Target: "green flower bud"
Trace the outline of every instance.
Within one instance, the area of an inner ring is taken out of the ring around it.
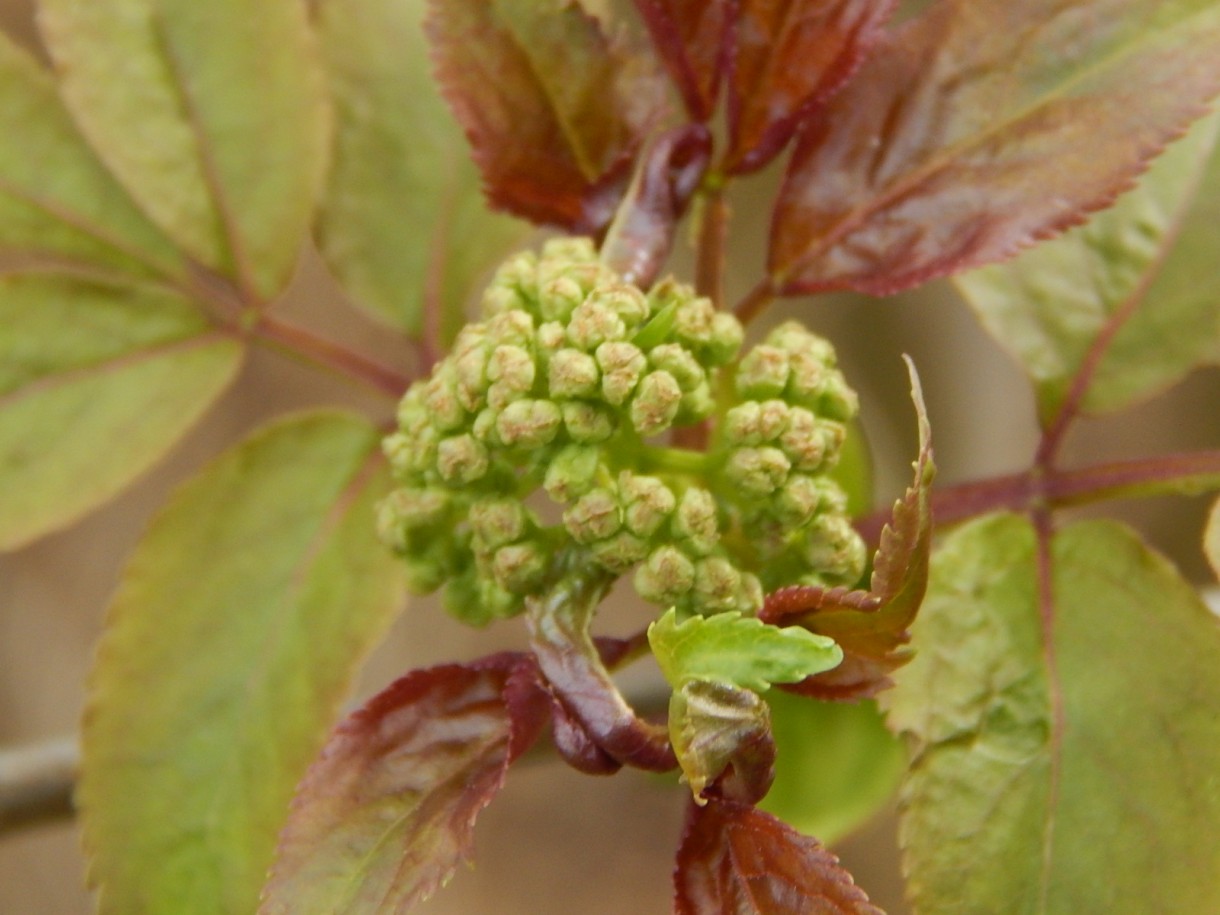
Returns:
[[[704,355],[711,365],[726,365],[737,356],[744,339],[744,330],[739,320],[734,315],[717,311],[712,320],[710,337],[705,346]]]
[[[561,404],[561,413],[565,429],[573,442],[584,444],[597,444],[609,439],[615,430],[615,421],[608,411],[591,403],[576,401]]]
[[[440,475],[446,482],[464,484],[473,482],[483,477],[489,469],[490,460],[487,448],[469,433],[444,439],[437,446],[437,469]]]
[[[724,414],[723,427],[724,437],[731,446],[756,446],[762,444],[763,440],[761,429],[761,404],[757,401],[749,400],[731,408]]]
[[[607,402],[616,406],[623,404],[635,389],[647,366],[647,360],[642,351],[631,343],[621,342],[602,343],[596,350],[596,360],[602,371],[602,394]]]
[[[681,402],[682,392],[677,382],[671,374],[662,370],[647,374],[640,383],[631,404],[630,415],[633,426],[640,435],[646,437],[660,433],[669,427],[675,419]]]
[[[486,365],[486,376],[489,381],[502,385],[507,388],[523,393],[529,391],[534,382],[536,372],[533,358],[527,350],[521,346],[510,344],[501,344],[492,351]]]
[[[821,419],[805,408],[795,407],[790,409],[788,426],[777,443],[791,461],[795,469],[806,472],[822,471],[833,465],[846,433],[845,426],[834,421]]]
[[[803,557],[808,565],[825,585],[841,585],[850,586],[856,584],[862,575],[867,561],[867,549],[862,539],[845,516],[834,514],[821,514],[804,530]]]
[[[761,497],[772,494],[785,483],[792,466],[786,455],[778,448],[764,446],[738,448],[731,454],[724,468],[725,477],[733,487],[748,495]]]
[[[697,607],[703,612],[716,613],[736,609],[739,603],[739,597],[743,585],[741,573],[724,556],[712,556],[701,560],[695,565],[695,576],[691,597]]]
[[[450,570],[439,554],[441,550],[434,550],[421,555],[411,554],[405,556],[406,586],[409,592],[416,594],[429,594],[441,586],[449,577]]]
[[[492,563],[492,571],[496,584],[511,594],[524,595],[536,590],[545,577],[548,563],[546,553],[535,543],[521,543],[504,546],[496,551]]]
[[[486,331],[489,345],[493,347],[506,346],[517,346],[527,349],[533,341],[535,329],[533,316],[525,310],[513,310],[496,315],[486,322]]]
[[[581,264],[596,264],[598,257],[596,249],[591,239],[581,236],[560,236],[546,240],[542,247],[542,261],[548,266],[556,262],[566,268]]]
[[[464,409],[470,413],[477,413],[486,402],[486,390],[489,384],[487,375],[488,359],[486,348],[482,346],[473,346],[456,358],[454,363],[457,380],[456,397]]]
[[[580,283],[571,277],[562,275],[547,281],[539,290],[539,313],[545,321],[567,321],[574,310],[585,300],[586,294]]]
[[[563,346],[566,339],[566,332],[562,324],[552,321],[543,324],[539,327],[536,336],[538,351],[545,353],[552,353],[558,350]]]
[[[610,537],[622,528],[621,512],[618,500],[613,492],[604,488],[597,488],[580,497],[577,502],[566,510],[563,515],[564,526],[575,541],[586,545]]]
[[[547,467],[543,485],[549,496],[557,502],[568,503],[588,492],[596,483],[601,462],[601,450],[587,445],[569,445],[562,448]]]
[[[557,405],[549,401],[526,399],[510,403],[496,419],[496,431],[503,445],[527,448],[536,448],[551,443],[558,433],[563,421],[561,410]]]
[[[551,356],[548,368],[548,385],[551,396],[558,398],[570,398],[590,396],[596,392],[600,379],[600,374],[596,360],[588,354],[572,348],[565,348],[557,351]]]
[[[675,418],[675,423],[689,425],[706,419],[714,412],[716,404],[709,384],[705,381],[698,386],[682,395],[677,414]]]
[[[567,336],[573,345],[587,351],[593,351],[603,343],[622,340],[626,334],[626,327],[622,319],[609,307],[594,297],[590,297],[574,310],[567,327]]]
[[[662,605],[674,604],[692,589],[695,578],[695,566],[678,548],[668,544],[654,550],[638,568],[633,579],[635,589],[645,600]]]
[[[485,317],[489,317],[529,307],[530,299],[520,290],[510,285],[494,284],[487,288],[482,297],[480,305],[481,314]]]
[[[447,432],[461,428],[466,423],[467,415],[458,397],[456,374],[447,364],[429,379],[424,388],[424,404],[432,424],[438,431]]]
[[[826,418],[845,422],[855,417],[859,410],[858,395],[847,383],[841,372],[834,370],[829,375],[823,388],[820,404],[820,412]]]
[[[671,522],[671,531],[676,540],[682,543],[686,551],[696,556],[709,555],[719,543],[719,526],[715,499],[708,490],[697,487],[689,487],[680,497]]]
[[[476,548],[490,551],[519,540],[525,536],[529,529],[530,523],[528,512],[518,500],[509,498],[478,500],[469,507],[469,520]]]
[[[666,371],[674,377],[683,393],[691,391],[707,381],[707,372],[690,351],[678,344],[671,343],[657,346],[648,353],[648,362],[652,367]]]
[[[826,481],[803,474],[796,473],[790,476],[774,500],[773,509],[774,515],[784,527],[793,530],[804,526],[810,522],[816,514],[825,509],[826,497]]]
[[[624,511],[624,520],[628,530],[643,538],[651,538],[671,516],[676,508],[677,500],[672,491],[659,478],[623,472],[619,480],[619,489]]]
[[[674,334],[679,341],[688,347],[702,352],[703,346],[712,342],[716,311],[710,300],[704,297],[693,297],[679,303],[675,316]]]
[[[649,303],[645,296],[637,287],[620,282],[600,287],[591,293],[590,300],[595,303],[608,309],[619,317],[627,329],[635,329],[646,321],[650,313]]]
[[[528,298],[532,298],[534,293],[539,260],[537,255],[531,251],[523,251],[514,255],[501,264],[495,273],[491,287],[502,286],[520,290],[526,294]]]
[[[746,399],[764,400],[781,396],[787,386],[789,375],[789,354],[776,347],[765,345],[758,345],[743,357],[738,367],[736,378],[736,387],[739,395]]]
[[[392,433],[382,440],[382,450],[388,462],[395,477],[404,479],[410,472],[413,464],[414,446],[411,438],[403,433]]]
[[[627,531],[622,531],[617,534],[589,545],[590,554],[604,568],[616,574],[624,572],[636,563],[648,556],[649,546],[645,540]]]
[[[833,367],[836,363],[836,355],[833,347],[828,341],[807,329],[803,324],[795,320],[789,320],[773,328],[764,341],[768,345],[779,348],[789,353],[804,353],[826,366]]]

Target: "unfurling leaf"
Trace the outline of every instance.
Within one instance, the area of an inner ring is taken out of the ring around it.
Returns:
[[[881,33],[881,28],[896,6],[895,0],[798,0],[781,4],[770,0],[739,0],[734,30],[732,62],[728,83],[729,148],[725,167],[731,172],[755,171],[768,163],[782,150],[805,119],[853,74]]]
[[[727,60],[729,27],[734,11],[733,0],[635,0],[635,4],[648,28],[658,52],[679,92],[692,119],[705,123],[712,115]]]
[[[66,105],[101,158],[151,219],[195,259],[238,280],[250,294],[269,299],[279,293],[288,281],[308,229],[324,170],[328,123],[320,68],[304,0],[252,4],[243,0],[110,0],[41,0],[41,30],[58,72]]]
[[[117,494],[164,455],[227,388],[243,362],[244,346],[213,328],[195,307],[175,294],[148,287],[119,288],[56,276],[28,273],[0,278],[0,492],[0,549],[10,549],[71,523]]]
[[[178,491],[134,552],[112,608],[91,681],[83,734],[83,763],[79,794],[92,884],[98,888],[102,915],[228,915],[253,912],[293,790],[332,725],[354,670],[399,607],[401,591],[398,565],[377,542],[372,509],[387,487],[376,427],[357,417],[326,411],[279,421],[224,453]]]
[[[1204,551],[1207,559],[1214,573],[1220,579],[1220,500],[1218,500],[1210,512],[1206,526],[1204,540]]]
[[[0,33],[0,135],[9,139],[0,144],[0,253],[16,252],[41,258],[115,268],[139,274],[181,275],[185,267],[169,241],[143,216],[81,138],[57,94],[53,80],[31,57]]]
[[[573,0],[521,3],[517,0],[431,0],[426,26],[432,45],[442,91],[465,129],[492,204],[533,221],[587,234],[597,233],[608,224],[627,181],[635,153],[664,103],[663,82],[645,61],[608,37],[598,21]]]
[[[648,628],[649,643],[665,678],[675,689],[692,680],[729,684],[758,692],[766,691],[774,683],[793,683],[835,667],[843,657],[833,640],[796,627],[781,628],[733,611],[707,616],[693,616],[679,623],[675,609],[671,608]]]
[[[769,260],[773,288],[788,294],[844,288],[884,295],[932,278],[1007,258],[1023,248],[1077,224],[1128,188],[1154,155],[1204,112],[1207,101],[1220,89],[1220,7],[1211,0],[1096,0],[1085,5],[1051,0],[941,0],[881,43],[858,74],[802,132],[775,211]]]
[[[904,648],[909,639],[907,630],[917,614],[926,589],[932,529],[929,493],[935,474],[931,443],[931,432],[919,382],[913,364],[908,360],[919,431],[919,454],[914,464],[914,481],[901,500],[896,501],[891,522],[884,528],[876,555],[869,592],[823,592],[810,588],[812,605],[805,611],[801,606],[799,587],[771,596],[759,616],[777,622],[782,619],[833,639],[843,650],[844,662],[833,670],[812,677],[791,687],[792,691],[819,699],[848,700],[870,697],[890,685],[889,674],[911,658]]]
[[[882,915],[834,856],[816,841],[797,832],[770,815],[743,804],[714,798],[705,807],[691,805],[686,831],[675,865],[675,915],[859,915]]]
[[[716,785],[717,795],[748,804],[757,803],[767,792],[773,780],[776,749],[770,731],[768,704],[754,691],[729,684],[703,680],[688,680],[674,690],[669,706],[669,731],[674,750],[696,803],[706,803],[703,791],[733,767],[729,777]]]
[[[1084,226],[1028,252],[1007,264],[991,266],[957,277],[958,286],[990,332],[1019,358],[1037,387],[1040,412],[1048,426],[1071,395],[1073,410],[1093,414],[1119,410],[1170,385],[1199,363],[1220,361],[1220,262],[1215,255],[1215,228],[1220,222],[1220,158],[1214,150],[1220,114],[1198,122],[1187,137],[1169,149],[1131,191]]]
[[[908,891],[917,912],[1004,915],[1019,913],[1104,912],[1108,915],[1171,915],[1220,911],[1220,844],[1215,840],[1220,814],[1220,716],[1220,623],[1167,561],[1150,550],[1131,531],[1111,522],[1084,522],[1065,528],[1043,543],[1027,519],[994,515],[953,532],[936,552],[927,601],[914,628],[916,658],[896,676],[896,687],[886,694],[890,724],[907,738],[914,760],[900,798]]]
[[[441,886],[470,852],[475,819],[503,785],[510,762],[536,738],[541,720],[533,703],[517,704],[506,698],[516,675],[534,676],[534,666],[509,655],[476,665],[446,665],[410,673],[387,688],[341,724],[299,786],[259,911],[260,915],[387,915],[406,912]],[[544,709],[546,699],[539,690],[533,694]]]
[[[321,253],[354,301],[382,319],[410,332],[419,332],[426,306],[444,314],[446,326],[460,316],[473,282],[529,228],[523,223],[488,211],[462,135],[431,80],[422,29],[424,0],[325,0],[319,10],[320,37],[336,113],[334,158],[317,225]]]

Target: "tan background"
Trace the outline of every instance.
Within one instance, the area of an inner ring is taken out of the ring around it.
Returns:
[[[108,595],[147,518],[174,484],[260,421],[286,408],[328,403],[358,406],[388,417],[389,406],[272,354],[256,352],[235,389],[156,471],[119,499],[75,527],[0,560],[0,747],[70,734],[76,727],[86,676]],[[421,910],[428,915],[628,915],[668,912],[670,859],[677,838],[684,794],[667,781],[630,773],[606,780],[580,776],[557,764],[537,764],[518,772],[478,825],[478,868],[458,875],[452,886]],[[947,286],[937,284],[898,302],[790,302],[775,314],[798,312],[839,345],[848,376],[860,389],[871,440],[878,455],[878,496],[888,501],[902,487],[913,452],[913,428],[900,352],[912,353],[923,376],[936,435],[942,483],[1019,470],[1028,463],[1036,437],[1030,401],[1018,370],[978,328]],[[1208,370],[1168,396],[1118,419],[1088,424],[1071,440],[1068,459],[1089,460],[1216,444],[1219,374]],[[4,915],[82,915],[90,911],[75,827],[67,822],[0,838],[0,913]],[[521,638],[518,626],[472,634],[452,624],[428,601],[409,608],[366,672],[361,692],[373,691],[410,666],[469,657]],[[385,333],[334,308],[338,295],[317,265],[306,264],[286,307],[313,323],[394,359],[404,351]],[[892,819],[887,815],[838,849],[857,879],[891,915],[903,914]],[[1121,509],[1201,581],[1207,575],[1197,546],[1204,500],[1166,499]],[[738,196],[737,274],[747,279],[758,270],[768,188],[756,182]],[[29,0],[0,0],[0,26],[32,43]],[[641,620],[626,608],[614,623],[622,631]]]

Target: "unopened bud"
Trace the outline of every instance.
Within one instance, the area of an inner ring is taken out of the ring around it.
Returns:
[[[521,543],[504,546],[496,551],[492,564],[492,570],[496,583],[506,591],[512,594],[521,595],[529,593],[537,588],[545,576],[547,565],[546,555],[538,545],[531,543]]]
[[[675,510],[677,499],[666,484],[656,477],[625,473],[620,476],[619,489],[624,508],[624,521],[629,530],[640,537],[649,538],[666,522]]]
[[[570,502],[588,492],[596,483],[600,466],[600,449],[586,445],[569,445],[562,448],[555,456],[547,467],[543,485],[545,490],[552,499],[561,503]]]
[[[741,573],[723,556],[712,556],[701,560],[696,565],[692,597],[701,611],[715,613],[735,609],[738,603],[739,592],[742,586]]]
[[[620,531],[619,533],[605,539],[597,541],[589,545],[590,555],[608,571],[622,573],[648,555],[649,545],[645,540],[627,531]]]
[[[867,559],[867,549],[862,539],[845,516],[834,514],[824,514],[817,516],[805,530],[804,554],[807,564],[827,585],[855,585],[863,573]]]
[[[496,419],[496,430],[500,440],[507,446],[530,448],[540,447],[553,441],[562,424],[563,419],[560,407],[549,401],[526,399],[510,403]]]
[[[487,448],[469,433],[444,439],[439,442],[437,449],[437,469],[440,475],[446,482],[463,484],[473,482],[483,477],[489,468],[490,460]]]
[[[641,597],[651,602],[664,605],[671,604],[682,598],[693,587],[695,575],[695,565],[678,549],[670,544],[655,549],[637,570],[634,577],[634,587]]]
[[[767,446],[737,448],[730,456],[724,468],[725,477],[731,484],[742,492],[754,496],[767,496],[776,491],[786,480],[792,465],[781,449]]]
[[[620,506],[614,493],[604,488],[599,488],[588,492],[564,512],[563,517],[565,528],[577,542],[587,545],[611,536],[620,530],[622,525]]]
[[[471,505],[469,512],[469,519],[474,540],[477,547],[484,550],[494,550],[500,547],[520,540],[527,533],[529,526],[529,518],[526,510],[518,500],[505,498],[480,500]]]
[[[617,406],[625,402],[635,389],[647,366],[647,360],[642,351],[631,343],[621,342],[602,343],[596,350],[595,356],[602,373],[602,395],[608,403]]]
[[[561,404],[561,413],[565,429],[573,442],[580,444],[596,444],[606,441],[615,431],[615,421],[608,411],[596,405],[580,401],[572,401]]]
[[[592,352],[602,343],[622,340],[626,334],[626,327],[622,319],[610,308],[591,297],[574,310],[567,327],[567,335],[573,346]]]
[[[676,416],[680,405],[682,393],[677,381],[667,371],[654,371],[644,377],[640,383],[631,404],[630,413],[632,423],[637,432],[644,437],[657,434],[669,428]]]
[[[665,370],[674,377],[683,392],[691,391],[707,380],[707,373],[691,352],[678,344],[670,343],[654,347],[648,354],[648,362],[653,368]]]
[[[600,375],[597,363],[593,356],[576,349],[565,348],[553,353],[548,368],[548,383],[551,396],[558,398],[586,397],[595,393],[599,385]]]
[[[715,499],[708,490],[697,487],[689,487],[680,497],[671,522],[671,530],[675,538],[683,543],[688,552],[696,556],[702,556],[711,553],[719,543],[719,527]]]
[[[746,399],[764,400],[781,396],[785,389],[789,376],[789,354],[774,346],[760,345],[755,347],[743,357],[737,370],[736,385],[739,394]]]

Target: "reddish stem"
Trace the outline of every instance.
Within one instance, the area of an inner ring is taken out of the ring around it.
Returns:
[[[776,293],[770,279],[766,278],[758,283],[735,308],[734,312],[743,325],[747,325],[763,311],[776,298]]]
[[[393,399],[399,398],[411,382],[411,378],[379,364],[356,352],[308,330],[264,314],[252,330],[253,337],[280,350],[336,372],[346,377],[356,380]]]
[[[724,265],[729,216],[729,210],[722,186],[716,185],[708,188],[705,194],[699,237],[696,268],[696,288],[700,295],[708,297],[718,309],[722,308],[725,300],[724,289]]]

